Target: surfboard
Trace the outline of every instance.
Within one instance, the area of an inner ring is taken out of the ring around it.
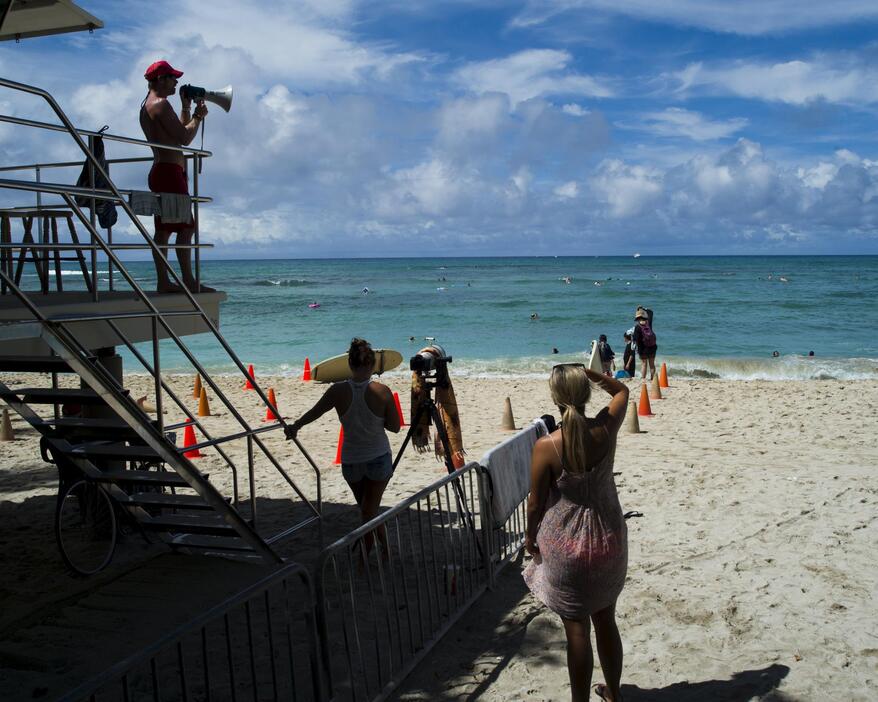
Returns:
[[[586,367],[594,372],[601,373],[603,372],[601,360],[598,350],[598,342],[594,339],[592,342],[589,361]]]
[[[346,353],[324,360],[312,367],[311,372],[312,380],[325,383],[330,383],[350,379],[352,375],[348,362],[348,355]],[[399,352],[389,349],[375,349],[376,360],[373,372],[379,374],[394,369],[402,363],[403,357]]]

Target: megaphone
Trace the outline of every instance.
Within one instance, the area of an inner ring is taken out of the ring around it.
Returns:
[[[202,100],[216,104],[226,112],[230,112],[233,96],[233,87],[229,85],[220,90],[206,90],[205,88],[187,84],[180,87],[180,94],[181,98],[187,98],[191,100]]]

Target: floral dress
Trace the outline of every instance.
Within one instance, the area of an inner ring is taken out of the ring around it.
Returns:
[[[627,571],[627,529],[613,477],[613,468],[616,445],[615,438],[611,437],[610,450],[601,461],[583,474],[570,473],[562,467],[562,474],[550,487],[546,508],[536,539],[542,559],[540,565],[532,560],[522,573],[526,584],[537,598],[564,619],[582,620],[614,603],[623,589]]]

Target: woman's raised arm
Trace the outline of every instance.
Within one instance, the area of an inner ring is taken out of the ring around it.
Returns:
[[[620,381],[586,368],[586,375],[593,384],[603,389],[612,396],[608,409],[609,419],[607,430],[614,434],[618,431],[622,424],[627,410],[629,391],[628,387]]]

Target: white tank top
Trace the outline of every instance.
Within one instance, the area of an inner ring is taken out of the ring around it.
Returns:
[[[359,382],[348,380],[352,395],[350,406],[342,416],[341,421],[344,431],[344,438],[342,450],[342,463],[359,463],[372,460],[390,452],[390,444],[384,428],[384,418],[374,414],[365,401],[365,391],[371,380]]]

